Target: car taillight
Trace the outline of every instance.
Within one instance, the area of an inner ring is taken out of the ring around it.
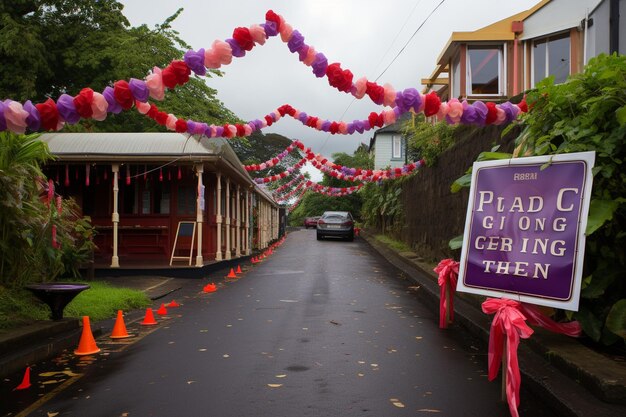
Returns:
[[[321,224],[325,224],[325,222],[321,219],[316,223]]]
[[[345,221],[347,222],[343,222],[342,225],[343,226],[352,226],[353,224],[353,222],[351,221]]]

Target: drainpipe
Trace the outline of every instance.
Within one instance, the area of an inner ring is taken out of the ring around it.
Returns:
[[[111,262],[111,268],[119,268],[118,245],[118,229],[119,219],[118,200],[119,188],[118,184],[119,174],[119,164],[112,164],[113,178],[113,211],[112,215],[113,233],[113,252]]]
[[[619,0],[610,0],[610,6],[609,33],[609,50],[610,54],[619,53],[619,28],[620,24],[619,5]]]
[[[513,96],[519,95],[519,85],[518,78],[519,68],[518,44],[519,40],[518,37],[523,31],[523,21],[513,21],[511,29],[514,34],[513,64]]]
[[[203,257],[202,253],[203,249],[203,221],[204,223],[203,215],[205,207],[205,188],[203,184],[203,164],[198,164],[195,166],[198,179],[197,186],[197,195],[196,218],[198,234],[197,242],[197,246],[196,267],[203,267]]]

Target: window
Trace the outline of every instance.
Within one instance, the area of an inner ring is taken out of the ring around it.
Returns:
[[[178,186],[177,205],[177,214],[182,215],[191,215],[196,213],[196,204],[197,200],[195,187],[191,186]]]
[[[398,159],[402,158],[402,137],[398,135],[394,135],[393,137],[392,135],[392,158],[394,159]]]
[[[467,95],[502,95],[503,77],[502,78],[503,68],[503,46],[468,46],[467,51]]]
[[[570,42],[569,33],[557,35],[533,41],[533,86],[548,76],[554,76],[556,84],[565,82],[570,72]]]

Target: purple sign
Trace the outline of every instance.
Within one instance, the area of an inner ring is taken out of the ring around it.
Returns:
[[[584,252],[584,234],[588,212],[593,152],[546,157],[524,158],[474,163],[471,192],[466,223],[458,290],[492,296],[501,296],[531,303],[576,310],[578,305],[582,260]]]

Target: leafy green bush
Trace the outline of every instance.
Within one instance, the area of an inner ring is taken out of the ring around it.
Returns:
[[[446,123],[437,123],[433,124],[425,120],[423,114],[415,116],[415,121],[408,122],[403,126],[408,142],[410,155],[416,160],[423,158],[429,166],[435,163],[438,159],[439,155],[454,145],[455,135],[454,130],[465,127],[457,125],[449,125]]]
[[[595,341],[608,345],[626,340],[626,196],[626,172],[624,168],[626,157],[626,55],[602,55],[592,59],[581,74],[572,75],[566,83],[555,85],[552,77],[543,80],[526,97],[530,111],[522,116],[521,122],[524,129],[516,141],[516,148],[513,156],[534,156],[589,151],[596,151],[593,186],[587,229],[586,249],[580,307],[579,311],[571,315],[580,322],[585,333]],[[504,158],[510,155],[492,152],[480,154],[479,160]],[[467,174],[454,182],[453,191],[469,185],[469,178]]]
[[[626,55],[601,55],[592,59],[581,74],[572,76],[565,84],[554,85],[552,78],[542,81],[535,90],[528,93],[527,100],[531,111],[523,117],[525,129],[518,139],[516,153],[520,155],[540,155],[590,151],[596,151],[596,158],[586,246],[583,288],[581,294],[581,307],[574,317],[580,321],[586,334],[596,341],[611,344],[626,336],[626,204],[626,172],[624,168],[626,157]]]

